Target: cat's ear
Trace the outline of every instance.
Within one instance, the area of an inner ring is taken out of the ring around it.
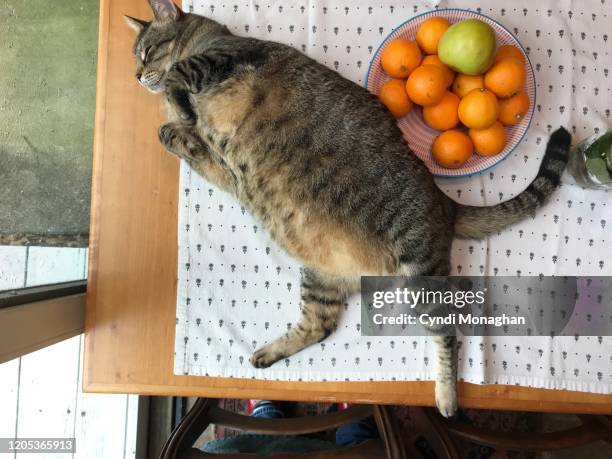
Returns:
[[[149,22],[131,17],[132,16],[125,15],[124,17],[128,25],[138,33],[143,29],[149,25]]]
[[[176,6],[173,0],[149,0],[149,3],[154,13],[156,20],[169,20],[178,21],[183,17],[184,13],[180,8]]]

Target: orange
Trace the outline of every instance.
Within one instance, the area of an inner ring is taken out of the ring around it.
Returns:
[[[419,66],[422,58],[421,52],[416,42],[403,39],[397,39],[390,42],[384,49],[381,56],[381,65],[384,71],[390,76],[394,78],[407,78],[413,70]]]
[[[449,21],[441,17],[432,17],[424,22],[419,28],[416,35],[416,41],[421,49],[427,54],[437,54],[438,44],[442,36],[451,25]]]
[[[451,92],[447,91],[443,96],[442,100],[438,104],[430,106],[423,107],[422,114],[425,121],[431,128],[443,131],[454,128],[459,123],[458,112],[458,108],[460,101],[458,96]]]
[[[524,64],[526,63],[525,57],[522,51],[518,48],[514,46],[510,45],[501,45],[498,49],[494,59],[494,64],[504,59],[509,58],[514,58],[520,61]]]
[[[455,76],[455,72],[447,66],[441,61],[437,55],[427,55],[422,61],[421,65],[432,65],[440,67],[444,71],[447,84],[447,88],[453,83]]]
[[[396,79],[392,79],[384,83],[379,92],[378,96],[379,100],[383,103],[396,118],[401,118],[411,111],[413,104],[406,93],[404,80]]]
[[[461,98],[474,89],[484,88],[484,79],[482,75],[475,75],[475,76],[463,74],[457,74],[452,87],[453,92]]]
[[[499,120],[503,125],[513,125],[520,122],[528,111],[530,105],[530,101],[528,95],[524,90],[521,90],[511,97],[506,99],[499,99],[499,105],[500,109]]]
[[[468,128],[482,129],[491,126],[497,119],[499,115],[499,104],[497,99],[493,93],[486,89],[474,89],[461,99],[458,110],[458,115],[461,122]]]
[[[469,159],[473,152],[473,144],[467,134],[457,130],[448,130],[439,135],[434,141],[432,148],[434,159],[442,166],[448,168],[459,168]]]
[[[406,91],[413,102],[423,106],[434,105],[440,102],[446,91],[446,78],[443,70],[437,66],[429,65],[425,65],[417,68],[412,72],[407,81],[406,86]]]
[[[525,82],[526,75],[524,63],[514,58],[506,58],[494,64],[484,76],[485,87],[493,92],[499,97],[504,98],[512,96],[522,87]]]
[[[506,140],[504,127],[499,121],[495,121],[490,127],[482,129],[469,129],[469,136],[473,143],[476,153],[482,156],[491,156],[500,153],[504,148]]]

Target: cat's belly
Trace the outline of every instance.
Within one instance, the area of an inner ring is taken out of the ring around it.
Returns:
[[[397,263],[390,246],[380,241],[376,241],[350,232],[344,225],[331,221],[330,219],[308,213],[301,209],[294,208],[279,218],[271,217],[264,219],[270,235],[293,256],[309,267],[329,274],[346,277],[353,277],[365,275],[388,275],[395,274],[397,267]]]

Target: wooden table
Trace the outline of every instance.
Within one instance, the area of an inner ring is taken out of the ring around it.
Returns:
[[[137,85],[131,51],[134,35],[124,22],[123,13],[138,17],[151,17],[146,0],[102,0],[101,2],[91,221],[88,294],[86,318],[83,389],[87,392],[216,397],[433,405],[433,382],[285,382],[179,376],[173,375],[177,257],[178,161],[159,147],[156,130],[163,118],[158,98]],[[460,385],[460,406],[466,407],[560,412],[612,413],[612,396],[498,385],[482,386],[464,383]]]

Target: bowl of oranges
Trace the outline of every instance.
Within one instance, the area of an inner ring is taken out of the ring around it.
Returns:
[[[366,80],[366,88],[376,95],[395,117],[410,147],[435,176],[454,177],[468,176],[486,170],[503,160],[514,150],[524,137],[530,125],[535,105],[535,79],[533,69],[523,48],[513,34],[496,21],[473,11],[457,9],[439,9],[416,16],[397,27],[384,41],[376,52],[369,68]],[[469,31],[474,24],[492,35],[488,50],[483,50],[484,45],[467,41],[461,42],[449,53],[445,42],[461,39],[462,26]],[[450,61],[459,54],[464,54],[466,65],[453,65]]]

